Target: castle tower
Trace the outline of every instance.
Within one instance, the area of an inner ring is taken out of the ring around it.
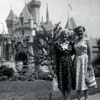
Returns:
[[[54,29],[54,25],[52,23],[49,19],[49,15],[48,4],[46,6],[46,22],[43,22],[43,18],[42,16],[41,26],[43,26],[46,30],[47,31],[52,31]]]
[[[29,25],[32,37],[33,36],[35,36],[34,23],[32,15],[29,20]]]
[[[46,15],[46,23],[50,22],[49,21],[49,14],[48,9],[48,5],[47,3]]]
[[[8,34],[13,35],[13,29],[14,27],[13,26],[16,19],[17,18],[14,14],[12,10],[10,10],[10,12],[6,20],[6,22],[8,30]]]
[[[38,25],[40,24],[40,10],[41,2],[36,0],[32,0],[30,3],[31,11],[33,18],[34,22]]]
[[[65,30],[66,29],[72,30],[76,28],[77,26],[73,18],[74,17],[70,17],[70,19],[68,16],[67,22],[65,26]]]
[[[72,30],[76,28],[77,26],[72,16],[70,16],[70,8],[72,11],[72,8],[70,4],[69,5],[69,0],[68,3],[68,15],[67,22],[65,26],[65,30],[66,29]]]

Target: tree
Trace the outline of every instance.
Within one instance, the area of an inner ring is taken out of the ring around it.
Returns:
[[[34,40],[35,43],[33,46],[33,49],[35,44],[35,48],[36,46],[37,48],[37,54],[38,56],[33,57],[36,59],[35,62],[37,64],[41,65],[45,65],[49,66],[50,65],[54,66],[54,44],[58,41],[60,34],[60,30],[63,29],[59,26],[60,22],[56,24],[55,25],[55,26],[53,30],[52,31],[48,31],[42,26],[41,26],[43,30],[44,31],[38,31],[35,38],[35,42]]]

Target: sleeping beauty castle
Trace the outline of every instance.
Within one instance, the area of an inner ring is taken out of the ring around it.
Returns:
[[[12,9],[10,11],[7,18],[6,19],[6,23],[8,31],[8,34],[0,34],[1,35],[0,38],[0,58],[1,64],[7,63],[7,61],[10,65],[10,63],[21,62],[18,64],[20,64],[26,61],[27,62],[32,62],[32,60],[34,60],[31,55],[37,55],[37,51],[36,47],[33,48],[32,44],[34,44],[34,38],[36,35],[36,29],[41,30],[41,26],[44,26],[47,31],[52,31],[54,27],[54,26],[50,20],[49,22],[49,15],[48,6],[47,4],[46,13],[46,22],[43,22],[43,17],[41,22],[40,20],[40,12],[41,2],[36,0],[32,0],[26,4],[18,17],[15,15]],[[30,65],[33,66],[35,65]]]

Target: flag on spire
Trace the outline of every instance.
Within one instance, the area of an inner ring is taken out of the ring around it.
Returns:
[[[48,9],[48,5],[47,3],[46,15],[46,22],[49,22],[49,13]]]
[[[68,7],[72,10],[71,4],[68,3]]]

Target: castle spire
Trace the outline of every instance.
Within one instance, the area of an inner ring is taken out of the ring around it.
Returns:
[[[65,28],[66,29],[67,29],[71,30],[76,28],[77,26],[72,16],[71,18],[69,17],[68,16],[67,22]]]
[[[9,20],[13,21],[17,18],[16,17],[12,9],[11,9],[7,18],[6,21],[10,21]]]
[[[47,24],[49,21],[49,14],[48,9],[48,5],[47,3],[46,15],[46,20]]]
[[[31,0],[30,5],[31,11],[30,11],[32,14],[34,22],[38,24],[39,26],[40,22],[40,11],[41,1],[37,0]]]

